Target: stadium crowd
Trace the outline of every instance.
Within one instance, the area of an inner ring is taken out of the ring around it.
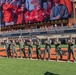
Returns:
[[[0,0],[0,4],[1,10],[0,8],[1,16],[1,21],[2,23],[0,24],[5,25],[9,25],[20,24],[27,23],[38,22],[51,20],[64,19],[69,17],[72,13],[72,4],[71,0]]]

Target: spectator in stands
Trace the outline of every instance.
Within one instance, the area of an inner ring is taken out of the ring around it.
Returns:
[[[72,1],[74,0],[60,0],[60,4],[62,4],[66,6],[68,10],[69,17],[71,17],[71,16],[73,13],[72,14],[73,10],[73,2]]]
[[[45,44],[45,50],[44,55],[44,59],[46,59],[46,52],[48,52],[48,60],[50,60],[51,52],[50,53],[51,45],[52,42],[48,36],[46,36],[46,41],[44,42]]]
[[[29,19],[30,15],[30,11],[28,10],[27,10],[24,15],[25,17],[25,23],[30,23],[30,17]]]
[[[17,5],[16,11],[15,9],[15,13],[16,13],[18,17],[17,22],[17,24],[20,24],[25,23],[25,15],[24,15],[26,11],[26,8],[25,8],[23,3],[21,6],[19,2]]]
[[[45,29],[45,26],[41,26],[40,29]]]
[[[18,2],[18,0],[11,0],[10,4],[11,3],[16,9]],[[14,21],[15,25],[17,21],[17,15],[18,14],[14,13],[14,9],[13,12],[14,17]]]
[[[50,15],[53,3],[53,1],[51,0],[45,0],[47,1],[43,2],[43,7],[45,15],[44,21],[46,21],[50,20]]]
[[[67,40],[68,48],[68,62],[70,60],[71,54],[72,54],[74,61],[75,61],[74,48],[75,41],[76,40],[72,39],[72,35],[70,35],[68,41]]]
[[[54,6],[51,11],[50,16],[50,20],[52,20],[63,19],[68,18],[68,10],[66,6],[62,4],[60,4],[60,0],[54,0]]]
[[[13,25],[14,23],[14,19],[13,12],[12,12],[14,8],[12,4],[10,4],[9,0],[6,0],[5,4],[3,6],[4,17],[3,20],[5,23],[5,25]]]
[[[23,23],[26,23],[24,22],[28,23],[29,22],[27,18],[26,20],[25,14],[26,6],[25,2],[26,4],[26,0],[19,0],[18,3],[24,7],[22,8],[24,13],[23,14],[22,18],[23,16]],[[19,18],[18,17],[18,19],[19,19]],[[21,23],[20,22],[20,24],[21,24]]]
[[[44,13],[42,8],[41,10],[41,7],[40,2],[36,2],[34,5],[35,9],[31,12],[30,17],[30,21],[33,22],[39,22],[43,21],[44,17]]]

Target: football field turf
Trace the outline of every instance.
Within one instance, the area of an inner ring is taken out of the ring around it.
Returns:
[[[0,58],[0,75],[76,75],[76,63],[70,62],[63,62],[49,61],[44,60],[46,61],[39,60],[35,60],[23,59],[18,59],[12,58],[14,59],[10,58]]]
[[[69,46],[65,45],[61,45],[63,53],[63,58],[61,62],[57,62],[55,61],[56,59],[56,54],[55,49],[53,44],[51,51],[51,59],[53,59],[49,61],[45,60],[46,61],[42,60],[35,60],[36,56],[35,50],[36,50],[34,46],[33,51],[33,55],[32,53],[33,60],[26,59],[22,59],[18,58],[20,59],[11,58],[0,58],[0,75],[75,75],[76,73],[76,61],[75,63],[71,62],[67,62],[63,60],[67,60],[67,54],[68,56],[67,47]],[[6,51],[5,48],[1,47],[0,48],[0,55],[3,57],[7,56],[6,55]],[[18,55],[20,58],[20,52],[18,48],[17,49]],[[41,50],[44,50],[44,46],[43,45]],[[26,48],[25,50],[27,54],[28,49]],[[75,48],[75,56],[76,54],[76,46]],[[28,57],[28,54],[25,55]],[[71,59],[72,60],[73,60],[72,56]],[[42,56],[43,58],[43,53]],[[46,57],[47,59],[47,56]]]

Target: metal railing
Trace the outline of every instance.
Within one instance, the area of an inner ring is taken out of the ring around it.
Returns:
[[[28,29],[24,30],[18,29],[20,30],[15,30],[11,31],[13,30],[9,31],[2,31],[0,34],[8,34],[21,33],[26,33],[30,32],[28,33],[33,32],[38,32],[51,31],[49,32],[54,31],[58,30],[56,31],[63,30],[72,30],[76,29],[76,25],[72,25],[74,26],[68,26],[56,27],[46,28],[34,29]]]

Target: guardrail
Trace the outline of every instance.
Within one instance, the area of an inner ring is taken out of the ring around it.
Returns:
[[[66,34],[71,33],[76,33],[76,25],[74,26],[68,26],[58,27],[48,28],[40,29],[36,29],[22,30],[18,30],[14,32],[10,31],[1,33],[0,36],[1,37],[10,37],[13,36],[11,37],[16,36],[21,36],[19,35],[24,36],[30,36],[37,35],[41,35],[50,34],[48,35],[53,34],[63,34],[68,33]]]
[[[58,30],[56,31],[61,30],[72,30],[76,29],[76,25],[72,26],[69,26],[57,27],[46,28],[42,29],[44,28],[39,29],[35,29],[23,30],[11,31],[5,31],[0,34],[7,34],[18,33],[22,33],[33,32],[37,32],[50,31],[54,31]]]

